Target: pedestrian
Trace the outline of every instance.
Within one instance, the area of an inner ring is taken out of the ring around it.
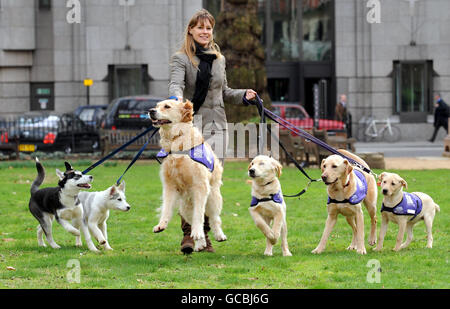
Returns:
[[[215,19],[207,10],[201,9],[191,18],[184,33],[184,41],[180,50],[171,57],[170,68],[169,95],[188,99],[194,104],[194,125],[202,130],[205,141],[209,143],[223,165],[228,143],[227,121],[224,106],[225,102],[232,104],[243,104],[243,99],[252,100],[256,98],[256,92],[251,89],[232,89],[228,87],[225,68],[226,63],[225,58],[220,52],[218,45],[214,41],[213,34]],[[191,236],[191,226],[181,216],[181,226],[184,236],[181,245],[181,251],[185,253],[192,253],[194,246],[194,241]],[[207,246],[204,250],[210,252],[215,252],[207,234],[210,228],[208,219],[205,215],[204,228]]]
[[[436,104],[435,102],[434,124],[434,131],[432,136],[430,140],[429,141],[433,143],[437,135],[439,129],[442,127],[448,132],[449,107],[446,103],[440,96],[440,94],[436,94],[435,96]]]
[[[335,120],[342,121],[346,126],[347,133],[347,137],[351,137],[352,136],[352,132],[351,121],[352,123],[351,115],[348,110],[347,97],[345,94],[340,94],[340,99],[336,105],[335,110]]]

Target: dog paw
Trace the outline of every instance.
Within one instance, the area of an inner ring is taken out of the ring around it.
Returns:
[[[396,252],[397,252],[401,250],[403,248],[399,247],[396,247],[392,250]]]
[[[345,249],[349,250],[356,250],[356,246],[351,244],[350,246]]]
[[[46,247],[48,246],[44,243],[40,244],[37,245],[40,247]]]
[[[285,251],[287,252],[283,252],[283,256],[287,257],[292,256],[292,253],[289,251]]]
[[[99,240],[99,244],[101,245],[105,245],[106,244],[106,240],[102,239],[104,240]]]
[[[382,249],[383,248],[376,246],[378,247],[373,248],[372,250],[376,252],[380,252]]]
[[[113,248],[109,246],[105,246],[104,249],[104,250],[109,251],[113,251],[114,249]]]
[[[200,240],[195,241],[194,251],[197,252],[201,251],[202,250],[207,247],[206,239],[204,238],[202,239],[198,239]]]
[[[50,246],[54,249],[59,249],[62,247],[58,246],[60,245],[54,244]]]
[[[313,254],[319,254],[323,252],[323,249],[321,249],[317,247],[318,248],[316,248],[310,252]]]
[[[219,242],[222,242],[227,240],[227,236],[226,235],[222,233],[221,235],[215,236],[215,240]]]
[[[366,249],[364,248],[360,249],[357,249],[357,253],[363,255],[367,254]]]
[[[161,225],[158,225],[154,227],[153,230],[154,233],[159,233],[165,230],[166,227]]]
[[[82,247],[82,243],[80,242],[81,243],[76,243],[75,246],[78,247]]]
[[[268,251],[267,249],[264,253],[265,256],[273,256],[272,250]]]
[[[205,236],[203,230],[196,230],[192,229],[191,236],[195,241],[205,239]]]
[[[376,244],[376,240],[369,240],[368,243],[370,246],[374,246]]]

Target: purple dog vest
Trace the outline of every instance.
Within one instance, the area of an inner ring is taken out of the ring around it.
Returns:
[[[270,196],[270,198],[266,198],[258,199],[256,197],[252,196],[252,198],[250,206],[252,207],[257,206],[260,202],[273,201],[280,204],[283,202],[283,199],[281,195],[281,191],[273,195],[272,193]]]
[[[412,220],[421,212],[422,208],[422,200],[417,196],[415,194],[409,193],[404,192],[403,195],[402,201],[398,204],[392,208],[386,207],[383,202],[381,212],[385,211],[394,213],[396,215],[413,215],[413,217],[409,220],[411,221]]]
[[[214,155],[212,151],[206,148],[204,144],[199,145],[194,147],[188,151],[184,151],[174,152],[167,153],[164,149],[161,149],[156,156],[157,160],[161,163],[160,159],[164,159],[170,154],[180,154],[189,155],[191,159],[197,162],[202,164],[209,169],[210,172],[213,172],[214,168]]]
[[[329,197],[328,196],[328,200],[327,204],[334,203],[349,203],[353,205],[355,205],[361,203],[365,198],[367,194],[368,189],[367,182],[365,178],[363,173],[358,170],[354,170],[355,175],[357,176],[356,179],[356,190],[354,194],[348,199],[346,199],[342,201],[338,201]]]

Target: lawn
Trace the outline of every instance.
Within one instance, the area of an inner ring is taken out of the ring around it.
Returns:
[[[326,217],[326,190],[322,183],[313,184],[301,199],[287,199],[288,242],[293,257],[282,257],[279,243],[275,246],[273,258],[264,256],[265,240],[248,213],[251,187],[246,182],[247,162],[228,162],[225,168],[222,191],[224,202],[222,214],[223,228],[229,240],[221,243],[213,242],[216,253],[195,253],[190,256],[181,255],[179,248],[181,238],[180,219],[176,214],[164,233],[154,234],[151,229],[158,223],[157,210],[161,202],[161,183],[159,179],[159,165],[152,161],[139,161],[126,175],[127,200],[133,208],[127,213],[112,212],[108,221],[109,241],[114,250],[97,254],[75,246],[75,239],[55,222],[53,226],[55,241],[63,247],[59,250],[38,247],[36,237],[37,222],[28,211],[29,190],[36,173],[33,162],[0,162],[0,288],[200,288],[295,288],[401,288],[450,288],[449,268],[448,264],[450,239],[448,234],[450,198],[449,188],[450,174],[449,170],[421,171],[404,171],[398,172],[408,181],[409,191],[423,191],[432,196],[442,210],[436,216],[433,227],[434,244],[432,249],[427,249],[425,227],[422,221],[414,228],[414,239],[409,248],[397,253],[393,251],[398,226],[390,224],[382,253],[375,253],[365,241],[368,254],[362,256],[346,249],[351,240],[351,230],[344,217],[340,217],[323,254],[317,256],[310,253],[320,240]],[[95,176],[93,190],[102,190],[114,183],[128,164],[112,162],[99,167],[90,173]],[[306,179],[293,167],[284,169],[281,179],[284,194],[295,194],[306,185]],[[64,168],[63,161],[43,161],[47,174],[43,187],[54,186],[57,182],[55,167]],[[80,265],[79,283],[67,279],[67,274],[73,274],[73,262]],[[373,272],[377,262],[381,268],[379,283],[367,279]],[[81,170],[89,165],[88,161],[70,162]],[[364,208],[366,240],[369,230],[369,216]],[[319,169],[310,169],[309,173],[318,179]],[[377,206],[381,208],[381,196]]]

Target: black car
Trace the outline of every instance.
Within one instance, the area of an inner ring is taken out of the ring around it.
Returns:
[[[121,129],[138,130],[152,126],[151,122],[148,116],[149,109],[155,107],[157,103],[165,99],[166,98],[151,96],[143,96],[133,96],[117,98],[111,102],[107,109],[101,124],[101,129]]]
[[[104,116],[106,112],[108,105],[86,105],[84,106],[80,106],[74,111],[74,115],[81,119],[84,123],[94,128],[98,128],[100,125],[101,120]]]
[[[79,118],[72,114],[65,114],[61,116],[54,115],[29,117],[23,116],[18,118],[9,128],[9,136],[17,136],[20,142],[19,146],[19,150],[24,152],[45,151],[63,151],[67,153],[78,152],[91,152],[99,150],[99,133],[92,127],[87,125]]]

